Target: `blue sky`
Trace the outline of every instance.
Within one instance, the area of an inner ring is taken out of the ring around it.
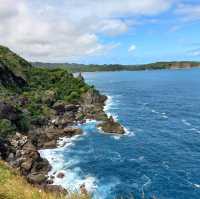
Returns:
[[[200,60],[200,1],[196,0],[142,0],[138,1],[132,0],[58,0],[48,0],[44,1],[36,0],[0,0],[0,44],[5,45],[31,61],[58,62],[69,62],[103,64],[112,64],[116,63],[123,64],[133,64],[146,63],[160,61],[183,60]]]

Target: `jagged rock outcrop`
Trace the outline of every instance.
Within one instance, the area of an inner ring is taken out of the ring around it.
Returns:
[[[40,149],[51,148],[55,148],[57,145],[57,141],[59,138],[66,137],[71,137],[75,135],[80,135],[83,133],[81,129],[76,127],[56,128],[58,127],[52,126],[48,126],[50,127],[43,128],[39,128],[32,130],[29,134],[31,138],[32,142],[36,146]]]
[[[82,100],[83,104],[90,106],[93,105],[98,105],[96,104],[103,106],[105,105],[105,100],[106,102],[107,98],[105,95],[101,95],[99,92],[99,91],[96,90],[92,88],[90,89],[80,97],[82,97]]]
[[[51,167],[46,159],[41,158],[41,157],[36,147],[33,145],[28,137],[23,135],[19,133],[16,133],[15,135],[9,138],[9,146],[10,151],[8,155],[4,157],[7,162],[12,166],[17,169],[25,176],[26,176],[28,181],[34,184],[40,184],[45,183],[48,177],[48,172],[50,171]]]
[[[121,134],[121,135],[125,133],[125,132],[124,128],[120,125],[121,124],[117,122],[112,118],[114,117],[110,117],[110,118],[98,125],[98,127],[106,133],[108,133]]]

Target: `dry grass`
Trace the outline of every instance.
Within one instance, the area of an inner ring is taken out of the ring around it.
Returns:
[[[61,195],[59,196],[52,193],[48,193],[33,186],[27,183],[25,179],[17,174],[18,173],[14,171],[8,167],[5,163],[0,161],[0,199],[90,199],[90,197],[88,196],[84,196],[77,193],[73,193],[68,195],[68,196]]]

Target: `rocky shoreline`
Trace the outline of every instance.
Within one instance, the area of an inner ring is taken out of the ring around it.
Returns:
[[[83,133],[81,129],[75,126],[79,123],[85,123],[87,119],[91,119],[96,120],[101,122],[98,126],[106,133],[115,133],[121,135],[125,133],[124,128],[110,116],[110,119],[104,111],[104,108],[107,97],[101,94],[94,89],[90,89],[85,93],[81,96],[81,100],[77,104],[72,104],[61,102],[57,102],[52,106],[56,114],[51,118],[47,120],[39,125],[35,126],[25,135],[18,132],[13,136],[9,136],[6,140],[0,138],[0,158],[6,161],[10,165],[18,170],[22,175],[26,177],[28,182],[37,186],[44,188],[45,190],[57,192],[67,193],[67,191],[60,186],[53,185],[53,177],[49,178],[48,174],[51,169],[51,166],[48,161],[40,156],[39,150],[46,149],[52,149],[57,147],[57,142],[60,138],[65,137],[71,137],[76,135],[80,135]],[[15,117],[15,111],[13,107],[9,107],[6,103],[0,103],[0,112],[2,115],[5,111],[10,117]],[[60,177],[62,177],[60,173]]]

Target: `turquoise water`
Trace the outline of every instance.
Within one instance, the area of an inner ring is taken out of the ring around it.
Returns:
[[[145,194],[146,198],[151,198],[155,196],[160,199],[200,199],[200,69],[193,69],[189,70],[174,70],[131,72],[86,73],[84,75],[88,83],[94,85],[103,93],[110,96],[107,105],[106,110],[122,123],[127,128],[127,133],[122,137],[106,135],[101,133],[95,128],[96,122],[92,120],[81,127],[84,129],[84,136],[66,140],[67,144],[63,147],[53,150],[48,150],[43,153],[54,166],[54,171],[58,171],[63,170],[66,174],[65,179],[57,179],[55,182],[69,188],[74,186],[78,189],[81,183],[85,183],[88,190],[92,191],[94,198],[102,198],[109,199],[118,196],[126,196],[132,193],[139,199]]]

